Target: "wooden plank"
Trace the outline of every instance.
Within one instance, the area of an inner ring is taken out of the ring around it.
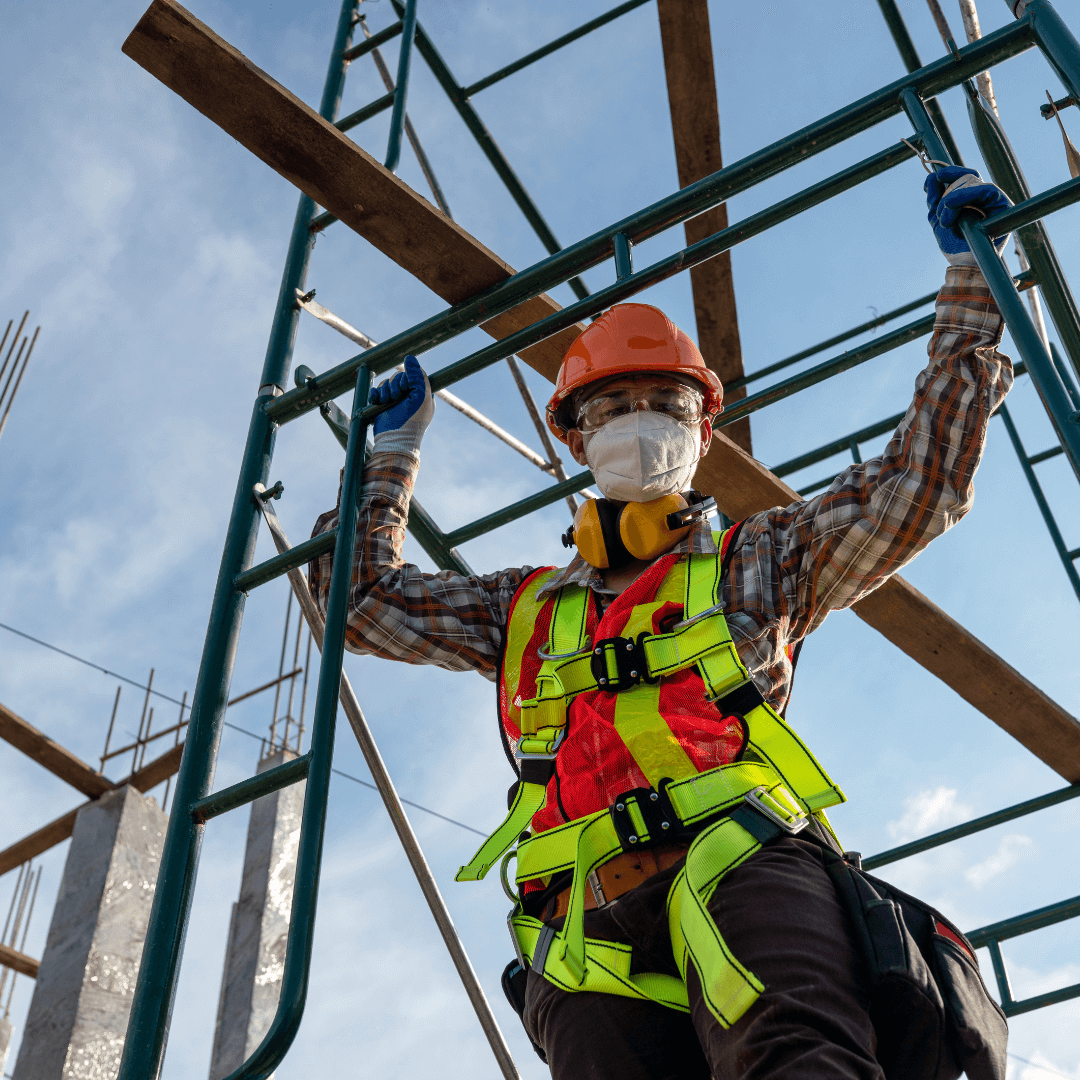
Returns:
[[[260,157],[452,303],[478,293],[511,272],[504,262],[405,185],[171,0],[155,0],[123,47],[127,53]],[[892,580],[855,608],[868,622],[1067,779],[1080,781],[1080,723],[899,577]],[[736,519],[800,497],[723,433],[717,432],[713,449],[698,471],[697,486],[714,497],[727,515]],[[559,307],[546,295],[490,322],[485,328],[498,338]],[[522,359],[549,378],[553,377],[572,331],[523,352]],[[350,210],[354,198],[364,203]]]
[[[39,968],[39,961],[0,942],[0,965],[11,969],[19,973],[36,979]]]
[[[92,799],[0,852],[0,876],[68,839],[72,835],[78,811],[95,801]],[[107,791],[130,784],[143,794],[178,772],[184,745],[180,743],[115,785],[107,781]]]
[[[852,607],[856,614],[1025,746],[1031,752],[1069,782],[1080,782],[1080,723],[987,646],[897,574]],[[725,514],[736,520],[771,507],[801,501],[798,493],[728,439],[722,431],[716,431],[711,452],[701,464],[693,482],[702,491],[712,494]]]
[[[67,750],[6,707],[0,703],[0,737],[21,751],[58,777],[88,796],[96,797],[112,787],[111,782]]]
[[[294,185],[453,305],[513,275],[513,269],[330,124],[173,0],[155,0],[122,46],[125,53]],[[540,369],[556,369],[576,333],[572,328],[521,353],[522,359]],[[534,322],[541,307],[545,315],[560,308],[548,297],[525,304],[515,320],[521,327]],[[493,322],[501,328],[514,321],[513,310]]]
[[[722,161],[718,106],[707,0],[657,0],[679,186],[683,188],[722,169]],[[698,345],[706,361],[725,384],[744,375],[730,252],[726,252],[689,270],[695,310]],[[726,204],[722,204],[684,223],[687,244],[695,243],[729,226]],[[725,434],[746,451],[752,452],[750,421],[748,416],[725,429]],[[744,386],[725,394],[732,403],[747,395]]]
[[[67,813],[0,852],[0,876],[50,849],[70,837],[74,828],[75,820],[79,807]]]

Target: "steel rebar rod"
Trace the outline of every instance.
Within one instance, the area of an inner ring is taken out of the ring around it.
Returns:
[[[368,724],[347,675],[342,671],[340,687],[340,701],[400,842],[471,1003],[506,1080],[516,1080],[518,1074],[508,1047],[463,945]],[[310,591],[306,577],[300,569],[293,569],[287,576],[317,648],[322,651],[324,623]],[[286,554],[291,548],[286,534],[269,500],[258,499],[279,555]]]
[[[1,437],[8,421],[9,414],[27,368],[41,328],[39,326],[35,330],[17,379],[6,404],[3,415],[0,419],[0,435]]]

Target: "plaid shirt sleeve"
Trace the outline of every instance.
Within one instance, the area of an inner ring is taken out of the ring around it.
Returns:
[[[1014,381],[1010,360],[997,350],[1002,331],[1002,318],[978,269],[951,266],[937,299],[936,320],[928,351],[930,362],[917,378],[914,398],[881,457],[847,467],[825,491],[811,499],[751,516],[743,526],[729,579],[732,606],[749,614],[759,626],[777,620],[785,624],[781,635],[792,643],[819,626],[829,611],[850,606],[900,570],[933,540],[955,524],[973,505],[973,479],[984,447],[989,419]]]
[[[403,561],[402,551],[408,508],[419,464],[418,456],[406,453],[384,452],[372,454],[364,470],[364,493],[360,504],[357,543],[353,558],[346,642],[349,651],[418,664],[433,664],[453,671],[475,670],[493,682],[512,598],[532,568],[511,569],[480,577],[444,571],[431,575]],[[320,610],[325,614],[332,566],[332,553],[309,563],[309,585]],[[318,517],[312,536],[337,526],[337,508]]]

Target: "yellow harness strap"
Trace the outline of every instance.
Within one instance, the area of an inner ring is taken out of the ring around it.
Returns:
[[[687,1010],[685,982],[657,974],[630,975],[630,947],[584,936],[584,896],[589,874],[618,854],[694,835],[685,863],[668,892],[668,918],[674,954],[684,980],[689,962],[697,969],[708,1008],[725,1028],[738,1020],[763,990],[761,982],[732,955],[706,907],[722,876],[755,853],[769,836],[801,828],[811,814],[831,831],[823,810],[846,799],[803,743],[757,690],[735,649],[720,604],[722,564],[718,553],[681,559],[663,581],[654,603],[636,606],[624,629],[625,636],[590,645],[585,634],[588,591],[576,586],[559,590],[533,699],[514,703],[520,717],[522,778],[509,816],[457,876],[457,880],[477,880],[517,841],[517,882],[548,881],[556,874],[573,871],[569,906],[561,932],[515,909],[510,922],[522,960],[563,989],[596,991],[653,1000],[672,1008]],[[614,726],[652,787],[624,793],[611,807],[519,841],[533,811],[543,805],[546,787],[530,780],[558,750],[571,701],[580,692],[607,688],[618,691]],[[743,715],[749,728],[744,760],[698,773],[659,712],[660,678],[695,665],[720,713]],[[683,597],[683,620],[667,633],[651,634],[653,614],[663,603]],[[532,630],[514,612],[509,630],[511,647]],[[763,832],[753,824],[758,813],[773,823]]]

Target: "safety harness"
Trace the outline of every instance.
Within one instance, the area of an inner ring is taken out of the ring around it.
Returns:
[[[824,810],[846,799],[796,734],[759,693],[736,651],[720,604],[723,563],[719,554],[691,554],[678,561],[664,578],[653,603],[635,606],[621,636],[590,643],[586,635],[588,589],[567,585],[545,601],[537,596],[556,570],[530,577],[515,601],[507,631],[507,658],[519,664],[545,603],[553,606],[534,697],[512,703],[521,736],[515,751],[521,774],[507,817],[457,875],[456,880],[480,880],[500,858],[505,889],[508,860],[515,857],[518,885],[573,871],[569,907],[561,931],[524,913],[519,900],[508,918],[519,961],[565,990],[601,992],[651,1000],[688,1012],[685,978],[688,961],[697,969],[707,1007],[724,1027],[736,1023],[762,991],[762,983],[732,955],[706,906],[722,877],[776,837],[801,832],[813,817],[831,834]],[[668,894],[668,919],[674,955],[682,978],[653,973],[630,975],[631,947],[584,936],[585,885],[596,869],[620,854],[671,843],[690,843],[687,857]],[[573,698],[595,689],[618,695],[614,726],[650,786],[628,790],[606,808],[530,837],[526,831],[545,800]],[[741,716],[747,728],[747,743],[740,761],[699,772],[672,733],[658,708],[660,679],[695,666],[720,714]],[[666,633],[650,633],[653,612],[670,600],[682,600],[683,618]]]

